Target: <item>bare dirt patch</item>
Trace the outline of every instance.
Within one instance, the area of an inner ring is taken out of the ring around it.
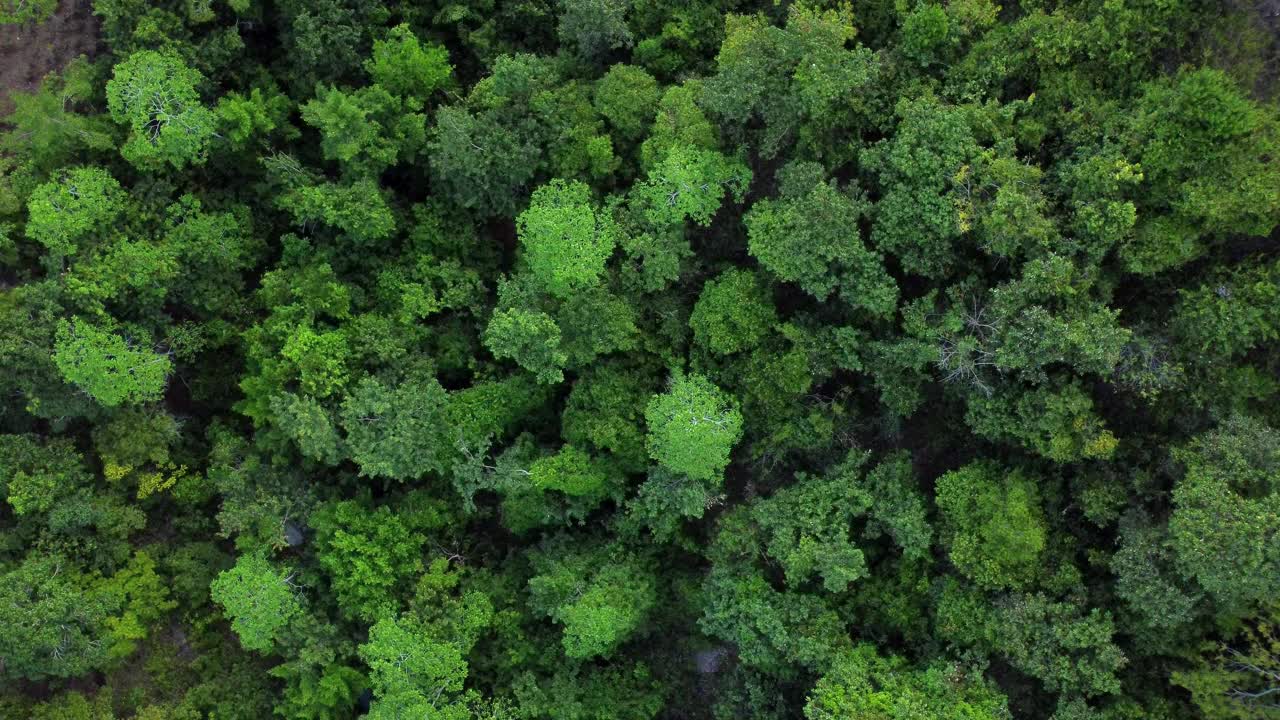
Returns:
[[[38,25],[0,25],[0,116],[6,115],[13,108],[9,96],[12,91],[30,91],[38,87],[41,79],[49,72],[60,69],[73,59],[82,54],[93,57],[98,45],[98,22],[92,11],[92,0],[61,0],[55,14],[48,20]]]

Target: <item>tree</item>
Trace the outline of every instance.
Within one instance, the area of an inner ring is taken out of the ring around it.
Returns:
[[[88,102],[101,87],[98,69],[85,58],[78,58],[66,64],[61,73],[46,75],[35,92],[12,91],[9,96],[12,108],[5,122],[13,128],[10,132],[0,134],[0,146],[22,159],[29,168],[45,173],[68,166],[86,151],[112,152],[116,149],[115,127],[107,116],[84,114]],[[30,7],[39,4],[20,0]]]
[[[561,10],[557,32],[562,44],[573,46],[582,58],[591,61],[597,60],[607,52],[632,45],[632,35],[624,18],[629,4],[623,0],[558,0]]]
[[[125,403],[140,403],[158,399],[163,392],[171,369],[171,362],[167,354],[159,354],[146,349],[139,349],[127,338],[108,330],[101,329],[81,319],[60,320],[57,330],[53,360],[66,381],[77,386],[104,406],[112,407]]]
[[[182,281],[170,284],[169,292],[205,316],[217,316],[236,306],[244,294],[246,277],[265,254],[267,244],[253,234],[249,210],[241,205],[228,212],[206,212],[201,201],[192,196],[184,196],[170,213],[171,223],[163,243],[164,250],[155,253],[162,256],[169,255],[176,275],[181,270]]]
[[[927,2],[922,2],[902,20],[902,51],[906,56],[925,67],[937,61],[937,56],[948,43],[949,37],[949,18],[943,6]]]
[[[1280,220],[1280,200],[1272,190],[1280,180],[1280,171],[1264,159],[1280,151],[1280,124],[1245,94],[1220,70],[1198,67],[1147,84],[1133,114],[1125,141],[1143,173],[1143,212],[1133,241],[1120,252],[1133,271],[1155,272],[1183,264],[1202,253],[1204,238],[1227,234],[1268,235]],[[1167,241],[1170,236],[1187,235],[1183,252],[1170,252],[1180,244]]]
[[[1217,282],[1204,283],[1198,287],[1180,290],[1173,320],[1173,327],[1193,357],[1216,360],[1240,355],[1261,343],[1280,339],[1280,322],[1276,321],[1280,306],[1280,263],[1236,269]]]
[[[797,474],[796,482],[753,506],[752,517],[759,526],[765,550],[782,568],[789,586],[801,588],[812,574],[821,576],[823,589],[834,594],[844,592],[849,584],[869,575],[865,554],[849,536],[853,521],[866,513],[872,503],[872,498],[854,473],[863,460],[858,457],[843,468],[824,477],[811,477],[803,473]]]
[[[121,150],[124,157],[134,165],[147,168],[166,162],[179,170],[189,164],[204,164],[208,146],[214,135],[216,119],[212,111],[202,105],[196,88],[205,78],[200,72],[188,67],[177,55],[149,50],[143,50],[134,53],[114,67],[112,79],[107,83],[107,101],[113,119],[131,129],[130,139]]]
[[[896,110],[900,122],[892,139],[883,140],[867,154],[866,165],[877,172],[883,195],[876,206],[871,241],[879,249],[898,257],[906,271],[928,277],[942,277],[951,273],[956,262],[953,245],[963,232],[954,201],[954,182],[981,151],[970,128],[970,113],[967,108],[948,105],[930,97],[900,101]]]
[[[777,322],[776,313],[766,288],[753,273],[734,268],[705,283],[689,319],[689,324],[694,333],[695,342],[714,353],[730,354],[756,346]]]
[[[92,477],[86,468],[83,459],[69,440],[53,439],[46,443],[39,442],[35,436],[15,435],[0,435],[0,477],[6,478],[3,488],[5,498],[16,514],[21,515],[30,512],[48,512],[60,498],[90,484]]]
[[[650,456],[672,471],[684,474],[695,480],[719,479],[729,461],[730,452],[742,435],[742,417],[736,402],[703,376],[681,374],[673,378],[667,392],[652,397],[646,406],[645,417],[648,428],[648,447]]]
[[[462,649],[456,644],[431,637],[419,623],[410,618],[382,617],[370,628],[368,641],[360,646],[359,654],[370,670],[370,682],[376,699],[370,709],[369,718],[395,718],[412,716],[429,720],[462,720],[471,717],[463,691],[468,669]]]
[[[645,368],[632,368],[616,363],[593,365],[574,382],[561,417],[561,434],[566,442],[595,449],[629,472],[643,471],[649,458],[645,448],[644,407],[655,379]]]
[[[1229,616],[1242,614],[1255,604],[1275,597],[1280,579],[1280,549],[1275,540],[1280,523],[1280,432],[1248,416],[1233,416],[1216,428],[1175,451],[1174,457],[1186,467],[1186,474],[1175,483],[1173,491],[1174,511],[1169,521],[1170,538],[1178,567],[1187,578],[1194,579],[1214,600],[1219,612]]]
[[[791,588],[776,589],[755,562],[760,558],[760,544],[749,524],[750,515],[741,509],[721,516],[714,541],[710,549],[712,565],[702,584],[703,600],[699,627],[707,634],[733,644],[743,665],[784,677],[799,667],[813,669],[829,667],[839,655],[851,646],[843,621],[823,597]]]
[[[3,660],[0,676],[12,680],[23,678],[34,681],[50,678],[70,678],[104,668],[108,657],[109,644],[107,618],[119,608],[119,598],[95,589],[89,579],[63,558],[33,554],[0,575],[0,656]]]
[[[341,439],[334,427],[331,415],[316,399],[305,395],[301,396],[291,393],[285,393],[271,398],[270,406],[276,425],[297,443],[303,455],[326,464],[334,464],[342,458]]]
[[[648,527],[657,542],[665,542],[672,539],[685,519],[695,520],[703,517],[707,511],[724,502],[725,496],[717,482],[710,480],[694,480],[685,475],[668,470],[661,466],[654,466],[648,471],[648,476],[628,503],[626,521],[621,526],[627,530],[638,530],[642,527]]]
[[[1273,698],[1280,686],[1280,659],[1277,655],[1277,634],[1280,630],[1280,609],[1271,601],[1259,612],[1247,620],[1238,634],[1208,652],[1202,652],[1191,669],[1177,671],[1172,674],[1172,684],[1183,687],[1190,692],[1194,703],[1205,717],[1241,720],[1264,717],[1271,713]]]
[[[633,197],[645,206],[648,220],[657,226],[683,224],[686,219],[691,219],[698,225],[707,226],[727,195],[740,202],[751,178],[750,170],[740,161],[733,160],[715,151],[688,145],[675,145],[650,171],[646,180],[633,189]]]
[[[108,654],[111,660],[118,661],[128,657],[136,651],[138,646],[169,612],[179,605],[170,598],[168,584],[157,572],[156,563],[146,551],[136,551],[127,564],[98,585],[98,590],[117,599],[122,606],[120,614],[109,618],[107,624],[110,629]]]
[[[579,496],[598,493],[605,484],[606,477],[602,469],[595,464],[589,454],[578,448],[567,444],[555,454],[541,458],[529,466],[529,481],[533,486],[543,490],[556,490],[572,496]]]
[[[585,663],[565,663],[558,665],[550,676],[528,672],[521,673],[516,679],[512,691],[518,704],[510,711],[521,717],[544,719],[590,720],[652,720],[659,715],[664,705],[664,695],[670,689],[645,662],[615,663],[608,665]],[[484,715],[485,720],[499,720],[509,716],[496,714],[492,716]]]
[[[874,93],[874,83],[880,73],[876,54],[866,47],[846,47],[856,33],[850,9],[829,10],[797,5],[789,7],[785,27],[774,27],[763,14],[725,16],[725,38],[716,57],[716,73],[704,83],[703,104],[738,132],[746,131],[765,158],[774,158],[798,142],[803,156],[824,158],[833,167],[850,158],[848,144],[862,124],[865,100]]]
[[[1041,554],[1045,548],[1047,532],[1036,485],[1019,471],[1007,471],[992,463],[978,462],[945,474],[937,482],[937,504],[944,518],[943,544],[947,547],[951,561],[960,571],[983,587],[992,589],[1024,587],[1033,582],[1041,568]]]
[[[299,589],[293,582],[294,575],[290,569],[277,569],[263,555],[242,555],[237,560],[235,567],[220,573],[209,588],[213,601],[222,606],[232,621],[232,627],[245,648],[265,653],[272,650],[291,620],[303,612],[298,596]]]
[[[34,25],[42,23],[51,17],[57,9],[57,0],[9,0],[0,6],[0,25],[13,24],[27,24]]]
[[[1076,382],[1068,384],[1053,384],[1027,389],[1014,387],[1003,389],[992,394],[975,393],[968,396],[968,409],[965,419],[976,434],[997,440],[1013,440],[1052,460],[1062,463],[1091,458],[1109,459],[1115,451],[1118,441],[1093,410],[1093,401]]]
[[[362,501],[344,500],[327,503],[312,513],[311,526],[316,530],[316,556],[320,565],[328,574],[337,597],[338,606],[344,616],[371,622],[394,613],[401,602],[396,593],[423,568],[421,549],[427,539],[409,520],[385,506],[372,508]]]
[[[863,643],[841,655],[832,666],[819,680],[809,695],[804,711],[807,720],[839,720],[844,718],[877,717],[895,720],[924,716],[941,720],[998,720],[1009,715],[1006,698],[982,679],[981,674],[970,669],[938,662],[923,669],[912,668],[899,656],[880,656],[873,645]]]
[[[991,601],[980,594],[950,581],[943,587],[937,610],[939,631],[944,638],[968,646],[974,645],[1007,658],[1012,666],[1041,681],[1048,690],[1070,696],[1093,697],[1114,694],[1121,690],[1117,674],[1129,660],[1113,641],[1114,629],[1110,613],[1096,608],[1089,609],[1076,602],[1057,602],[1042,594],[1013,594]]]
[[[453,68],[450,64],[447,50],[441,46],[432,44],[423,45],[407,24],[401,24],[388,30],[387,39],[373,42],[373,56],[364,62],[364,67],[375,83],[391,94],[413,99],[422,104],[450,81]]]
[[[926,560],[930,554],[933,530],[928,519],[927,501],[918,488],[908,453],[900,451],[889,455],[866,475],[865,484],[873,500],[870,510],[872,520],[866,534],[871,537],[880,532],[887,533],[902,550],[905,560]]]
[[[347,433],[346,442],[351,458],[360,466],[362,475],[387,477],[404,481],[417,479],[427,474],[444,472],[452,445],[445,422],[448,400],[446,392],[435,378],[414,378],[391,387],[372,377],[362,380],[343,402],[340,412],[341,422]]]
[[[484,342],[497,359],[510,358],[535,375],[539,383],[554,384],[564,381],[562,369],[569,357],[561,350],[561,332],[552,317],[540,311],[517,309],[499,310],[494,313],[485,331]]]
[[[32,193],[28,203],[28,219],[25,231],[28,237],[46,246],[55,257],[73,255],[80,249],[81,241],[100,234],[116,220],[123,210],[125,196],[118,182],[104,169],[90,166],[72,168],[61,173],[58,179],[39,185]]]
[[[717,129],[707,118],[697,103],[699,84],[695,81],[689,81],[681,85],[676,85],[666,88],[657,104],[655,117],[648,136],[641,145],[641,165],[646,170],[651,170],[677,146],[690,146],[713,150],[718,146]],[[602,110],[603,115],[610,116]]]
[[[409,112],[403,101],[378,85],[350,92],[343,91],[333,87],[317,89],[317,97],[301,107],[303,121],[318,129],[322,136],[321,149],[326,159],[337,161],[344,170],[354,177],[376,176],[399,161],[413,158],[425,141],[426,121],[424,115]]]
[[[633,141],[643,136],[646,129],[652,124],[660,94],[658,84],[654,77],[642,68],[632,65],[616,64],[600,79],[594,90],[593,103],[598,112],[605,117],[616,132],[624,138]]]
[[[638,314],[634,305],[622,297],[615,295],[600,287],[579,291],[562,303],[554,319],[562,334],[562,345],[569,367],[586,367],[600,356],[631,351],[637,347],[640,335]]]
[[[530,207],[517,217],[517,226],[525,261],[534,277],[552,295],[563,298],[582,288],[595,284],[611,255],[616,243],[615,230],[607,213],[599,212],[592,206],[589,187],[583,183],[554,180],[535,190],[530,201]]]
[[[293,109],[293,103],[276,88],[270,86],[265,88],[255,87],[246,95],[236,92],[229,93],[220,98],[214,110],[219,122],[219,132],[235,149],[246,149],[252,140],[263,145],[270,141],[273,135],[296,136],[299,132],[287,121]]]
[[[534,574],[529,581],[532,608],[563,626],[562,643],[567,657],[579,659],[610,655],[616,646],[641,630],[657,599],[652,571],[643,560],[616,547],[598,545],[577,551],[564,536],[557,536],[529,555]]]
[[[897,301],[897,285],[884,269],[882,257],[866,248],[857,236],[858,222],[864,211],[863,203],[822,181],[822,168],[813,162],[787,165],[778,175],[782,198],[755,203],[744,219],[747,226],[749,250],[763,266],[784,281],[797,283],[802,289],[822,301],[838,288],[846,301],[875,315],[886,316],[892,313]]]
[[[462,207],[474,209],[482,215],[508,215],[513,213],[525,188],[534,177],[541,158],[539,147],[532,138],[524,137],[500,124],[496,118],[486,114],[477,115],[462,107],[447,106],[439,109],[427,143],[427,150],[433,182],[450,201]]]
[[[281,208],[291,213],[298,224],[319,222],[342,231],[357,244],[366,246],[389,238],[396,230],[395,217],[375,182],[363,178],[347,186],[329,183],[298,188],[280,197],[277,202]]]
[[[1144,629],[1153,631],[1152,641],[1157,642],[1168,637],[1168,633],[1195,619],[1202,593],[1180,580],[1174,566],[1174,553],[1167,526],[1154,524],[1144,513],[1133,512],[1121,519],[1119,548],[1111,559],[1111,568],[1116,577],[1116,592],[1126,603]]]
[[[278,30],[285,52],[286,62],[278,76],[289,83],[292,97],[305,97],[319,82],[334,83],[353,76],[359,72],[361,59],[367,55],[374,29],[388,25],[389,10],[380,2],[365,0],[282,0],[279,6]]]

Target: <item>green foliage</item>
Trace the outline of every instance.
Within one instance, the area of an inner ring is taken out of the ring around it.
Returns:
[[[613,460],[629,470],[643,469],[647,463],[643,422],[643,409],[649,393],[644,372],[615,365],[596,365],[574,383],[561,418],[563,439],[572,444],[588,444],[599,451],[607,452]]]
[[[754,507],[751,515],[762,531],[766,552],[780,564],[789,585],[800,586],[813,573],[820,575],[826,592],[842,593],[850,584],[870,574],[864,554],[848,535],[854,518],[866,513],[873,499],[859,483],[853,481],[859,459],[823,478],[812,478],[799,474],[795,484],[783,489]]]
[[[0,148],[0,716],[18,718],[587,720],[865,718],[1120,720],[1266,716],[1277,691],[1276,597],[1280,595],[1280,271],[1273,237],[1280,220],[1280,125],[1269,2],[1178,0],[882,0],[795,2],[748,0],[97,0],[54,7],[48,0],[0,1],[0,22],[10,23]]]
[[[442,194],[461,207],[474,209],[483,214],[504,215],[514,213],[520,189],[533,179],[538,160],[538,147],[487,115],[476,115],[461,107],[448,106],[440,109],[428,139],[427,152],[434,181],[440,186]]]
[[[82,114],[87,102],[92,101],[101,86],[100,69],[82,56],[69,62],[60,73],[47,74],[34,92],[11,91],[8,96],[13,107],[5,122],[13,127],[10,132],[0,134],[0,147],[21,156],[30,168],[48,172],[76,161],[77,156],[89,151],[110,152],[117,146],[113,125],[106,116]],[[39,3],[27,2],[26,7],[38,7]]]
[[[313,514],[311,524],[316,532],[316,558],[321,567],[327,572],[344,615],[371,622],[395,612],[397,604],[396,590],[422,569],[421,547],[427,539],[404,518],[383,505],[374,509],[355,501],[340,501],[324,505]]]
[[[753,274],[739,270],[729,270],[705,284],[690,316],[689,323],[697,343],[714,353],[729,354],[751,348],[758,344],[777,321],[776,312],[764,286]]]
[[[868,153],[867,164],[876,170],[884,194],[877,204],[871,240],[876,247],[899,258],[905,271],[929,277],[940,277],[950,274],[956,261],[953,246],[964,231],[954,199],[956,183],[964,177],[964,168],[981,152],[970,127],[970,113],[964,108],[944,104],[933,98],[926,97],[915,100],[901,100],[896,111],[901,120],[892,139],[883,141]]]
[[[602,470],[595,465],[587,453],[568,444],[554,455],[548,456],[535,461],[529,468],[529,480],[532,485],[541,489],[556,490],[572,496],[588,495],[598,492],[605,483],[606,478]]]
[[[262,652],[271,651],[292,618],[300,614],[303,610],[298,598],[299,589],[292,583],[293,575],[289,569],[277,569],[265,557],[258,555],[241,555],[234,567],[221,573],[209,587],[213,601],[223,606],[241,643],[245,648]]]
[[[449,82],[453,69],[449,62],[448,52],[441,46],[429,44],[424,46],[405,23],[390,29],[385,40],[373,42],[372,57],[364,62],[364,68],[376,84],[391,94],[424,102]]]
[[[641,630],[657,599],[652,571],[643,560],[617,547],[598,545],[582,550],[575,549],[566,536],[561,536],[548,542],[530,555],[534,575],[528,580],[532,608],[563,627],[562,644],[567,657],[582,659],[608,654],[620,643]]]
[[[992,589],[1025,587],[1034,580],[1041,567],[1040,558],[1046,543],[1046,525],[1036,484],[1017,470],[1007,471],[990,462],[969,465],[943,475],[937,482],[937,503],[944,520],[943,542],[955,567],[981,586]]]
[[[1148,518],[1136,514],[1122,519],[1120,546],[1111,559],[1111,568],[1116,577],[1116,592],[1139,618],[1143,627],[1158,630],[1171,630],[1189,622],[1195,617],[1200,593],[1189,590],[1179,581],[1173,568],[1173,552],[1166,528],[1152,524]]]
[[[52,360],[66,381],[75,385],[104,406],[144,402],[158,399],[164,390],[172,365],[168,356],[137,347],[129,338],[108,330],[101,329],[82,319],[59,321]]]
[[[840,617],[816,596],[790,591],[778,592],[760,574],[738,573],[725,569],[713,569],[702,586],[706,597],[699,626],[704,632],[736,645],[743,663],[769,671],[785,673],[787,667],[796,666],[810,668],[828,666],[850,645]]]
[[[342,458],[341,439],[334,427],[332,417],[314,397],[285,393],[271,399],[271,409],[278,427],[296,442],[303,455],[323,463],[332,464]]]
[[[1280,128],[1273,117],[1250,99],[1223,73],[1206,67],[1182,72],[1175,77],[1152,82],[1144,90],[1132,122],[1130,142],[1144,177],[1144,205],[1171,211],[1167,220],[1153,218],[1137,229],[1137,242],[1125,252],[1131,266],[1138,271],[1156,271],[1191,260],[1199,250],[1170,258],[1157,236],[1186,228],[1195,236],[1238,233],[1266,235],[1280,222],[1280,200],[1272,190],[1280,180],[1280,171],[1265,159],[1280,149]]]
[[[714,151],[682,144],[673,146],[664,158],[649,171],[647,179],[633,190],[634,197],[645,206],[648,220],[657,226],[679,224],[690,218],[700,226],[707,226],[727,195],[739,203],[751,178],[750,170],[743,164]]]
[[[1059,387],[1043,386],[1029,390],[1007,389],[988,396],[970,395],[965,419],[977,434],[993,439],[1011,439],[1050,459],[1060,462],[1070,462],[1090,458],[1110,458],[1119,442],[1093,410],[1093,401],[1076,383]]]
[[[102,168],[89,166],[68,169],[58,179],[38,186],[32,193],[28,203],[28,220],[25,230],[27,236],[47,247],[53,255],[60,257],[76,253],[82,240],[99,234],[121,214],[124,197],[118,182]]]
[[[696,480],[718,480],[729,461],[730,452],[741,436],[742,416],[735,400],[701,375],[678,375],[672,379],[669,390],[665,393],[653,396],[644,411],[648,430],[647,444],[650,456],[667,468]]]
[[[365,378],[343,402],[340,414],[342,424],[347,433],[346,442],[351,458],[360,466],[362,475],[387,477],[399,480],[414,480],[428,473],[444,471],[448,451],[453,447],[445,420],[448,401],[445,391],[435,379],[415,379],[389,387],[374,378]]]
[[[668,87],[663,93],[656,107],[656,115],[648,136],[641,145],[641,164],[647,170],[654,168],[658,162],[665,159],[674,147],[687,146],[713,149],[717,148],[717,130],[697,104],[698,86],[694,81],[685,84]]]
[[[902,52],[909,58],[923,65],[931,64],[947,42],[949,34],[949,18],[943,6],[929,2],[920,2],[913,11],[906,15],[902,24]]]
[[[266,141],[277,131],[290,135],[296,132],[288,122],[288,116],[293,107],[289,98],[272,89],[254,87],[248,95],[232,92],[220,98],[214,110],[220,125],[220,131],[235,148],[249,148],[251,140]]]
[[[1004,655],[1015,668],[1041,681],[1047,689],[1069,696],[1097,696],[1117,693],[1120,688],[1116,673],[1127,664],[1128,658],[1113,642],[1114,627],[1109,613],[1095,609],[1087,610],[1073,602],[1055,602],[1043,594],[1014,594],[990,603],[976,593],[949,584],[944,588],[938,609],[940,630],[943,636],[966,645],[973,644]]]
[[[1276,320],[1280,311],[1280,262],[1236,271],[1222,282],[1181,290],[1173,325],[1192,353],[1199,357],[1216,359],[1237,356],[1262,343],[1280,339],[1280,324]]]
[[[5,478],[4,492],[5,498],[15,513],[20,515],[30,512],[48,512],[60,498],[89,483],[92,477],[85,466],[82,458],[72,443],[65,440],[55,440],[43,445],[34,437],[18,435],[0,435],[0,477]]]
[[[395,218],[375,183],[366,179],[347,185],[328,183],[300,188],[280,197],[278,202],[282,208],[291,213],[298,224],[317,222],[340,230],[357,244],[366,245],[387,239],[396,231]]]
[[[533,276],[546,291],[557,297],[567,297],[575,291],[594,284],[612,253],[616,242],[614,231],[607,214],[597,212],[592,206],[589,187],[581,182],[554,181],[535,190],[531,198],[529,208],[518,216],[517,225],[525,260]]]
[[[6,659],[0,676],[12,681],[21,678],[37,681],[52,677],[68,678],[104,668],[109,656],[108,617],[119,608],[119,596],[93,588],[91,581],[62,558],[33,555],[22,563],[0,574],[0,656]]]
[[[889,456],[866,475],[865,483],[873,499],[871,511],[874,520],[867,534],[872,535],[882,532],[890,536],[896,545],[902,549],[903,557],[909,560],[924,560],[929,557],[933,531],[928,518],[927,502],[917,486],[908,453],[898,452]]]
[[[994,720],[1010,717],[1005,698],[964,668],[940,663],[923,669],[912,668],[900,656],[880,657],[873,645],[861,644],[839,658],[830,670],[821,677],[811,693],[805,706],[805,717],[811,720],[835,720],[854,717],[881,717],[891,720],[919,717],[936,718],[940,720]]]
[[[897,288],[893,279],[885,272],[881,258],[863,245],[854,231],[863,212],[862,203],[822,181],[822,169],[816,164],[791,164],[780,172],[779,181],[782,199],[762,201],[754,205],[746,217],[749,250],[765,267],[784,281],[795,283],[819,300],[825,300],[837,287],[848,302],[873,314],[886,316],[892,313],[897,299]]]
[[[594,60],[613,50],[631,45],[632,35],[624,18],[629,3],[620,0],[559,0],[561,12],[557,29],[558,36],[564,45],[574,48],[583,59]]]
[[[631,140],[641,137],[653,121],[659,98],[659,87],[657,81],[642,68],[630,65],[618,64],[610,68],[596,86],[593,99],[596,109],[605,117],[616,132],[624,138]]]
[[[865,101],[879,72],[876,54],[866,47],[846,48],[856,33],[848,7],[832,11],[797,4],[789,9],[785,27],[775,27],[762,15],[726,15],[725,38],[716,57],[716,74],[705,83],[705,105],[734,129],[757,123],[764,125],[755,143],[765,158],[772,158],[796,142],[805,157],[827,156],[835,163],[848,158],[848,136],[861,125]]]
[[[200,72],[187,66],[182,59],[173,54],[144,50],[133,54],[115,66],[112,78],[107,84],[108,106],[114,121],[130,128],[130,138],[120,152],[131,163],[142,168],[150,168],[166,162],[179,170],[189,164],[201,164],[206,160],[208,146],[215,131],[215,114],[201,104],[197,87],[205,78]]]
[[[523,368],[535,374],[539,383],[558,383],[564,380],[562,369],[569,357],[561,348],[561,331],[553,318],[542,312],[517,309],[496,311],[485,330],[484,339],[485,344],[497,359],[509,358],[514,360]]]
[[[1280,521],[1280,434],[1270,427],[1246,416],[1234,416],[1212,431],[1201,436],[1174,454],[1186,467],[1186,474],[1173,487],[1175,509],[1169,521],[1170,539],[1182,574],[1194,579],[1215,601],[1221,613],[1241,613],[1253,604],[1275,597],[1280,551],[1273,541]]]
[[[354,176],[375,176],[401,160],[412,158],[425,141],[425,118],[420,114],[408,113],[404,101],[393,95],[379,84],[348,93],[335,88],[318,88],[316,98],[301,107],[302,120],[319,130],[322,139],[320,147],[325,159],[337,161],[344,170]]]
[[[1271,602],[1265,609],[1249,620],[1240,632],[1228,642],[1201,655],[1193,668],[1173,673],[1172,682],[1190,692],[1194,703],[1205,717],[1235,719],[1266,717],[1270,710],[1268,698],[1274,695],[1276,669],[1280,664],[1279,617],[1275,604]]]
[[[39,24],[49,19],[55,12],[58,4],[56,0],[9,0],[0,6],[0,25],[11,24]]]
[[[461,696],[468,669],[462,649],[455,643],[433,638],[422,625],[409,618],[383,617],[370,628],[368,641],[359,647],[360,658],[369,666],[371,683],[376,699],[367,718],[393,718],[410,716],[433,720],[460,720],[471,717]]]

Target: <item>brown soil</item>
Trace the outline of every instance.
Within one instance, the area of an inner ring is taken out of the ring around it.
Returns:
[[[46,74],[64,67],[69,61],[82,54],[94,56],[98,42],[98,20],[92,13],[92,0],[61,0],[55,14],[41,25],[0,25],[0,116],[6,115],[13,107],[8,95],[15,90],[34,90]]]

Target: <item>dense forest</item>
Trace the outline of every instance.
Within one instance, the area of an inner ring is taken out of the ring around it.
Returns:
[[[1280,131],[1277,3],[1230,0],[94,0],[99,49],[12,95],[0,145],[0,717],[42,720],[385,720],[1159,720],[1280,718]],[[56,10],[56,0],[3,0],[0,21],[35,29]]]

